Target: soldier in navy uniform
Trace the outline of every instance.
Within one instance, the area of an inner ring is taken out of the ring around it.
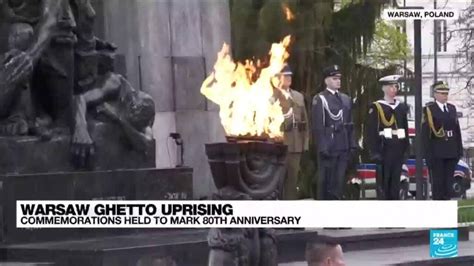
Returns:
[[[343,192],[345,180],[346,169],[350,158],[351,152],[357,150],[357,146],[353,137],[352,108],[352,101],[349,96],[339,91],[341,84],[341,74],[339,66],[334,65],[326,68],[323,71],[326,89],[320,93],[314,96],[312,103],[312,132],[315,142],[318,156],[319,178],[318,186],[319,194],[319,199],[328,200],[339,200],[343,198]]]
[[[452,185],[455,168],[463,153],[462,139],[460,127],[455,106],[447,102],[448,98],[449,88],[447,84],[441,80],[431,86],[434,92],[435,101],[427,103],[423,110],[422,134],[424,153],[424,157],[429,168],[432,182],[432,198],[435,200],[446,200],[450,199],[449,189]]]
[[[368,115],[366,135],[366,142],[369,152],[372,161],[377,164],[377,198],[384,200],[398,200],[400,193],[400,178],[403,164],[405,160],[409,146],[408,135],[408,119],[407,121],[408,108],[406,104],[402,103],[395,98],[399,89],[399,80],[400,76],[396,75],[384,76],[379,81],[384,92],[384,98],[372,103],[369,108]]]

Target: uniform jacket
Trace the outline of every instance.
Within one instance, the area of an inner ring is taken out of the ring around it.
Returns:
[[[288,153],[301,153],[304,151],[308,150],[309,142],[309,134],[308,117],[307,112],[305,106],[304,96],[300,92],[290,89],[289,98],[280,102],[285,115],[285,120],[283,124],[284,138],[284,142],[288,147]]]
[[[396,101],[395,105],[391,105],[384,101],[377,101],[383,111],[386,120],[390,121],[392,114],[396,122],[390,127],[386,127],[383,123],[380,116],[375,102],[370,105],[367,121],[366,136],[366,141],[367,147],[371,156],[382,156],[384,147],[389,146],[396,145],[403,153],[407,152],[409,145],[408,126],[408,122],[407,118],[408,108],[406,104]],[[390,128],[393,130],[404,129],[405,133],[405,139],[398,139],[398,136],[392,136],[392,139],[387,139],[379,134],[386,128]]]
[[[458,159],[462,157],[463,151],[461,131],[457,115],[456,107],[454,105],[447,103],[448,114],[442,111],[436,102],[429,102],[423,109],[422,135],[423,143],[423,151],[425,159],[430,160],[433,158],[454,158]],[[430,111],[433,119],[433,123],[435,131],[439,131],[442,127],[444,130],[444,136],[436,136],[429,124],[428,115],[428,107]]]
[[[328,155],[336,155],[342,152],[347,152],[352,149],[358,148],[353,135],[352,112],[352,102],[349,96],[339,91],[339,97],[335,96],[329,90],[325,90],[314,96],[312,104],[312,132],[316,147],[319,153],[324,153]],[[326,99],[329,111],[336,116],[342,109],[342,118],[338,120],[334,120],[324,106],[324,103],[320,96],[322,96]]]

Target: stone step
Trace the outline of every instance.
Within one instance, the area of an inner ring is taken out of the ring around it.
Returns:
[[[192,168],[184,168],[157,169],[153,168],[128,170],[118,170],[83,172],[69,172],[23,175],[0,175],[0,243],[13,243],[61,240],[115,235],[127,233],[146,232],[151,231],[134,229],[127,230],[119,229],[24,229],[16,227],[16,200],[23,200],[112,200],[153,200],[192,199]]]
[[[207,265],[208,250],[206,237],[208,230],[200,229],[192,229],[172,230],[146,234],[139,234],[102,238],[87,239],[72,241],[62,241],[26,244],[8,245],[1,247],[0,251],[9,259],[43,261],[53,261],[59,265],[123,266],[121,265],[151,265],[154,261],[172,260],[178,265]],[[388,229],[384,230],[355,230],[277,230],[279,259],[280,263],[304,260],[304,254],[305,246],[308,241],[319,239],[329,239],[341,243],[346,251],[428,244],[429,240],[429,230]],[[459,232],[459,241],[469,240],[469,231],[461,228]]]
[[[354,251],[398,247],[402,247],[429,244],[430,237],[429,234],[430,229],[353,229],[349,230],[318,230],[318,235],[319,239],[332,241],[341,244],[345,251]],[[459,227],[458,230],[458,241],[469,241],[469,227]]]
[[[151,265],[152,261],[171,259],[179,265],[207,265],[208,250],[207,241],[207,230],[189,229],[163,231],[162,232],[112,237],[104,238],[86,239],[74,241],[61,241],[26,244],[8,245],[0,248],[1,254],[5,254],[8,259],[25,260],[50,260],[60,265],[80,265],[99,266],[112,265],[116,266],[135,265]],[[317,238],[317,232],[286,230],[277,232],[280,259],[288,261],[300,257],[307,241]]]
[[[7,137],[0,137],[0,150],[9,156],[0,156],[0,174],[29,174],[76,171],[72,164],[71,145],[70,135],[65,134],[58,134],[48,141],[42,141],[37,137],[29,136]],[[89,131],[95,144],[95,155],[87,170],[98,171],[109,170],[150,168],[155,166],[155,147],[154,143],[147,148],[147,152],[148,156],[133,150],[130,146],[124,139],[123,132],[115,125],[107,123],[92,121],[89,125]]]
[[[56,264],[49,262],[0,262],[0,266],[53,266]]]
[[[460,266],[470,266],[474,265],[474,256],[461,256],[453,258],[437,259],[426,260],[410,262],[405,263],[393,264],[393,266],[426,266],[439,265]]]
[[[441,259],[434,259],[430,257],[430,245],[427,243],[422,245],[394,247],[366,250],[362,250],[344,251],[344,260],[347,265],[360,265],[369,266],[392,265],[405,265],[410,266],[423,265],[457,265],[462,266],[467,265],[471,266],[474,253],[474,232],[470,232],[470,241],[460,241],[458,244],[458,254],[459,258]],[[280,263],[279,266],[307,266],[306,262],[302,260],[285,263]]]

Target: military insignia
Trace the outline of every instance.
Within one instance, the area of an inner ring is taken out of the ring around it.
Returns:
[[[369,114],[371,114],[373,112],[373,108],[370,108],[369,110]]]
[[[312,101],[312,105],[317,105],[317,96],[314,96]]]

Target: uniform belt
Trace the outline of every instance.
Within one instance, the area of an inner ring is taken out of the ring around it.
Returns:
[[[392,131],[392,135],[397,135],[398,137],[398,135],[397,131],[393,130]],[[379,134],[379,136],[384,136],[384,134],[385,136],[384,131],[380,131]]]
[[[336,124],[338,125],[332,125],[326,127],[328,128],[330,128],[335,132],[343,131],[342,130],[344,127],[344,125],[340,124]]]
[[[285,132],[289,132],[295,129],[299,129],[297,130],[302,131],[306,130],[306,122],[293,122],[295,123],[290,123],[285,126]]]
[[[445,131],[446,138],[447,137],[449,138],[454,137],[454,131],[452,130],[449,130]]]
[[[387,128],[382,131],[379,132],[379,136],[381,136],[388,139],[392,139],[392,136],[397,136],[395,137],[400,140],[403,139],[407,138],[405,129],[397,129]],[[388,130],[391,132],[386,134],[386,132]]]
[[[444,134],[443,136],[436,136],[436,138],[440,139],[444,139],[453,138],[454,136],[454,130],[446,130],[445,129]]]

